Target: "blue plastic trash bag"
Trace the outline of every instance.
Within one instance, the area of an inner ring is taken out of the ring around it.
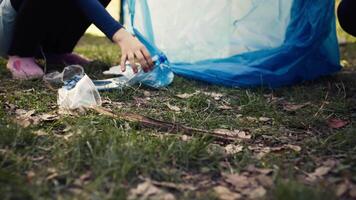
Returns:
[[[201,0],[197,1],[187,0],[124,0],[124,20],[129,29],[141,38],[146,38],[147,42],[157,47],[168,57],[172,70],[178,75],[215,84],[237,87],[267,86],[276,87],[298,83],[305,80],[310,80],[340,71],[339,58],[339,52],[335,26],[334,0]]]

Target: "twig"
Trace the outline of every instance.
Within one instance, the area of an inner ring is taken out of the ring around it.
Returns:
[[[113,118],[125,120],[131,122],[136,122],[146,127],[159,129],[160,131],[164,131],[172,133],[184,133],[191,136],[195,134],[206,135],[212,136],[216,140],[223,142],[229,142],[229,143],[237,140],[237,138],[232,136],[225,135],[223,134],[205,130],[189,127],[180,124],[162,121],[150,118],[142,115],[131,113],[127,113],[117,114],[113,113],[113,112],[101,107],[92,107],[91,109],[103,115]]]

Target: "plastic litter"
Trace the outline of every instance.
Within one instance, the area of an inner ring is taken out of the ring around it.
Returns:
[[[63,86],[58,91],[58,96],[57,103],[60,108],[69,109],[76,109],[86,107],[100,106],[102,103],[100,95],[96,87],[91,79],[84,73],[84,69],[80,66],[76,65],[65,67],[62,73],[56,72],[51,73],[44,76],[44,81],[48,83],[53,85],[53,84],[57,85],[62,84]]]
[[[169,66],[169,63],[166,57],[162,54],[154,56],[153,59],[155,66],[151,72],[145,73],[139,66],[139,72],[135,74],[130,64],[126,64],[126,72],[122,72],[120,66],[115,66],[103,73],[106,75],[115,75],[119,77],[102,80],[96,80],[92,81],[85,73],[83,67],[76,65],[67,66],[62,72],[53,72],[45,75],[43,79],[47,83],[53,87],[61,87],[58,91],[58,98],[57,103],[61,108],[70,109],[76,109],[82,107],[89,107],[102,105],[101,99],[99,91],[111,90],[116,89],[121,89],[132,86],[135,84],[140,83],[157,89],[169,85],[173,80],[174,76]]]
[[[124,87],[128,87],[140,83],[150,87],[158,89],[166,86],[170,84],[174,79],[174,75],[170,69],[168,59],[163,55],[157,55],[152,58],[155,64],[154,69],[150,72],[146,73],[139,67],[138,73],[134,73],[132,68],[128,63],[126,66],[126,71],[122,72],[120,66],[115,66],[104,72],[105,75],[116,75],[120,77],[103,80],[93,81],[99,91],[104,90],[118,89],[122,89]]]

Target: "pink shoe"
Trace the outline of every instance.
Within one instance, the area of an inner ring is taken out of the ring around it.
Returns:
[[[47,63],[50,64],[56,64],[75,65],[88,65],[91,61],[88,59],[80,55],[73,53],[65,53],[67,54],[63,54],[55,55],[55,54],[47,56]]]
[[[24,80],[28,80],[41,78],[44,74],[44,73],[41,67],[39,67],[34,58],[24,58],[16,56],[10,56],[8,61],[7,64],[7,69],[9,69],[12,74],[13,78],[13,79]]]

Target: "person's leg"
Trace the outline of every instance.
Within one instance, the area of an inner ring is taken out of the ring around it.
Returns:
[[[39,49],[40,43],[45,34],[51,19],[49,15],[52,1],[40,0],[25,0],[20,7],[16,19],[15,26],[13,32],[13,38],[7,55],[13,56],[26,57],[34,57]]]
[[[74,0],[48,1],[50,0],[25,0],[20,7],[14,28],[13,39],[8,53],[10,56],[8,63],[8,67],[13,74],[14,78],[25,79],[42,77],[43,71],[35,62],[34,56],[38,56],[39,48],[49,54],[58,55],[55,59],[63,61],[62,63],[71,64],[79,64],[85,60],[80,57],[70,53],[72,52],[76,44],[87,28],[89,27],[90,23],[81,12]],[[101,3],[106,6],[111,0],[100,0]]]
[[[342,0],[338,8],[338,16],[339,22],[342,28],[348,33],[356,37],[356,1],[354,0]]]
[[[47,58],[50,63],[67,64],[87,64],[88,61],[77,55],[72,53],[75,47],[79,40],[83,35],[92,22],[88,20],[76,3],[72,0],[62,0],[61,8],[66,12],[56,16],[54,22],[47,33],[43,42],[42,43],[43,50],[47,56]],[[103,6],[107,6],[110,2],[110,0],[99,0]]]
[[[12,40],[8,51],[9,59],[7,64],[7,68],[12,72],[13,78],[18,79],[29,79],[38,78],[44,75],[43,70],[39,67],[35,61],[34,56],[39,46],[40,41],[44,34],[41,30],[45,29],[46,12],[44,8],[48,7],[50,5],[46,2],[42,2],[41,0],[26,0],[20,7],[17,14],[15,23],[13,31]]]

